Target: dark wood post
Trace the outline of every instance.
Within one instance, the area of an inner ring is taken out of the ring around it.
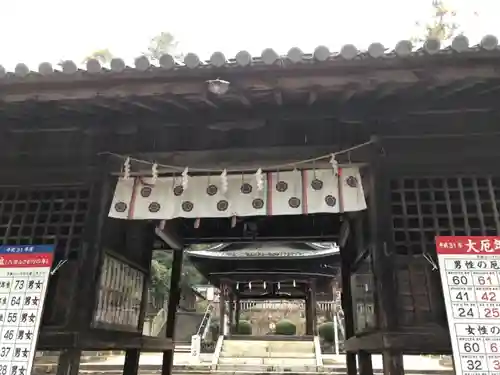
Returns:
[[[371,354],[365,351],[360,351],[359,353],[358,351],[359,371],[359,375],[373,375],[373,371],[372,360]]]
[[[224,335],[225,333],[225,325],[226,303],[226,286],[225,282],[222,282],[221,285],[220,289],[219,306],[219,335]]]
[[[305,302],[305,315],[306,335],[312,335],[311,323],[312,319],[311,317],[312,313],[311,306],[310,289],[307,285],[306,289]]]
[[[229,294],[229,308],[228,312],[229,322],[228,321],[229,327],[229,335],[231,335],[233,333],[237,333],[237,331],[234,331],[234,296],[232,291],[230,291]]]
[[[166,330],[166,338],[171,339],[174,343],[175,335],[175,330],[177,307],[178,307],[181,295],[180,280],[181,282],[183,255],[183,250],[174,250],[174,255],[173,259],[170,284],[167,315]],[[171,350],[163,351],[162,375],[171,375],[172,373],[174,352],[174,344]]]
[[[82,331],[88,329],[94,313],[94,304],[87,301],[95,301],[98,285],[87,280],[97,280],[100,269],[100,264],[102,257],[103,230],[112,196],[111,189],[111,180],[108,173],[108,157],[99,157],[92,173],[92,178],[91,182],[93,186],[90,201],[90,205],[86,220],[81,252],[78,252],[78,272],[86,277],[79,277],[73,288],[74,302],[68,305],[68,315],[67,330]],[[78,349],[69,349],[61,351],[58,362],[57,375],[78,375],[82,351]]]
[[[344,315],[345,333],[345,339],[346,341],[355,334],[353,305],[351,289],[351,270],[352,254],[355,254],[355,246],[354,235],[351,236],[346,245],[340,247],[341,263],[341,281],[342,285],[341,302]],[[357,370],[356,353],[352,352],[346,352],[346,359],[347,375],[357,375]]]
[[[68,349],[61,351],[59,357],[57,371],[57,375],[79,375],[79,368],[81,356],[81,350],[77,349]]]
[[[145,319],[148,302],[148,294],[151,276],[151,266],[155,236],[154,229],[151,225],[142,225],[142,235],[145,241],[141,241],[142,248],[134,250],[143,253],[144,263],[148,265],[145,276],[143,285],[138,328],[141,334],[143,333]],[[125,358],[123,371],[123,375],[137,375],[139,371],[140,349],[128,349],[125,353]]]
[[[316,335],[317,333],[317,313],[316,292],[316,280],[312,279],[310,283],[309,291],[309,295],[310,303],[309,301],[310,309],[310,327],[311,335]]]
[[[235,302],[235,329],[237,333],[239,330],[240,315],[241,305],[240,298],[237,296],[236,295]]]
[[[370,186],[371,196],[369,211],[370,227],[373,261],[374,274],[376,286],[377,298],[376,312],[379,329],[384,332],[396,330],[398,325],[398,320],[397,307],[395,302],[397,290],[396,286],[392,237],[390,221],[390,191],[389,180],[385,173],[384,164],[379,160],[373,165],[373,175]],[[403,357],[401,352],[389,350],[383,350],[382,355],[383,357],[384,375],[404,375]]]

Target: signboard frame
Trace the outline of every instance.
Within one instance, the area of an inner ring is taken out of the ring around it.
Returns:
[[[104,329],[112,329],[129,332],[141,332],[140,321],[141,307],[144,291],[144,286],[146,282],[146,275],[144,271],[137,267],[120,259],[109,252],[105,252],[100,270],[99,282],[97,286],[97,292],[92,322],[92,327]]]
[[[31,374],[36,353],[37,345],[51,270],[54,257],[55,245],[14,245],[10,246],[0,246],[0,375],[27,375]]]
[[[500,374],[500,237],[484,236],[437,236],[436,241],[436,248],[447,316],[456,375],[467,375]]]

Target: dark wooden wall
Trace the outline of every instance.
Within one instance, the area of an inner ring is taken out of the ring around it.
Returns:
[[[369,208],[365,214],[354,221],[364,229],[363,241],[352,248],[351,288],[355,335],[347,342],[347,349],[355,351],[425,353],[451,353],[449,334],[439,272],[425,257],[437,263],[435,247],[435,235],[498,235],[500,231],[500,173],[495,165],[499,155],[490,139],[484,141],[480,150],[477,138],[472,145],[464,138],[462,156],[453,161],[449,154],[458,152],[456,141],[449,142],[445,139],[441,142],[440,153],[449,157],[441,158],[432,152],[431,142],[420,140],[421,159],[417,163],[413,152],[417,142],[412,140],[405,155],[405,142],[401,141],[394,147],[386,146],[384,153],[371,164],[367,185],[369,192]],[[366,325],[368,311],[374,295],[375,322]],[[373,280],[374,288],[367,287]],[[395,149],[399,150],[397,154],[390,151]]]
[[[110,220],[107,216],[115,181],[109,175],[106,160],[96,157],[95,162],[84,168],[59,169],[56,174],[34,168],[19,167],[14,174],[15,166],[11,165],[0,176],[0,244],[55,244],[55,265],[61,261],[66,261],[50,279],[42,323],[42,331],[39,343],[39,350],[65,348],[73,346],[114,346],[112,342],[103,343],[102,339],[92,339],[92,335],[99,335],[99,330],[92,330],[92,322],[95,312],[102,260],[107,251],[119,259],[144,273],[147,282],[149,278],[149,267],[153,248],[154,234],[152,224]],[[136,334],[142,335],[142,323],[136,327]],[[80,340],[84,334],[88,335],[86,340]]]

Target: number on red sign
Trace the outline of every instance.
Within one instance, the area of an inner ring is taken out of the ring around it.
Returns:
[[[499,318],[500,316],[500,310],[497,308],[485,308],[484,311],[485,318]]]
[[[479,275],[478,280],[479,285],[483,285],[487,284],[490,285],[492,284],[492,280],[490,276],[486,277],[482,276],[480,276]]]
[[[486,301],[491,301],[496,302],[496,293],[494,292],[484,292],[482,296],[481,295],[481,300]]]
[[[496,353],[498,352],[498,348],[497,343],[494,342],[490,344],[490,350],[492,353]]]
[[[495,370],[500,370],[500,360],[496,359],[492,361],[494,371]]]

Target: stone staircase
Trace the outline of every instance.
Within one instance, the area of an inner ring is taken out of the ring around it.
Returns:
[[[269,341],[265,340],[225,339],[223,343],[216,367],[217,371],[244,371],[256,373],[267,372],[282,372],[286,371],[301,372],[318,372],[317,362],[314,343],[312,338],[309,340],[287,340],[279,341],[275,340]]]

